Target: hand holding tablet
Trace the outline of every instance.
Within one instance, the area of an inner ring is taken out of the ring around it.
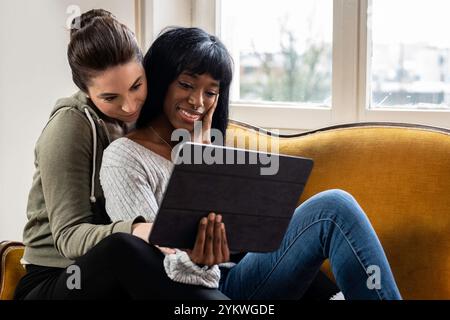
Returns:
[[[167,187],[149,238],[149,242],[160,246],[176,248],[194,248],[197,238],[199,222],[211,212],[220,214],[225,225],[229,250],[236,252],[268,252],[278,249],[301,194],[312,169],[313,163],[311,159],[246,150],[220,146],[191,143],[184,143],[179,150],[179,158],[183,157],[185,161],[177,161]],[[273,174],[267,175],[261,174],[268,164],[250,160],[261,158],[277,156],[278,170]],[[214,162],[195,159],[198,154],[209,154],[220,160]],[[232,157],[247,160],[237,163],[226,162]]]

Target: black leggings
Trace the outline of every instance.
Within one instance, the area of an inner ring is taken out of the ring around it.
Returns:
[[[76,269],[54,268],[35,266],[27,266],[27,273],[20,281],[15,292],[15,299],[33,300],[38,299],[151,299],[212,300],[227,300],[228,298],[217,289],[211,289],[199,286],[182,284],[173,281],[167,277],[163,264],[164,256],[157,248],[134,236],[123,233],[118,233],[107,237],[100,242],[87,253],[75,261]],[[337,291],[322,275],[320,287],[323,287],[322,293],[329,297]],[[77,281],[73,281],[79,269],[80,289],[76,288]],[[313,286],[313,292],[318,289]]]
[[[32,266],[25,277],[21,280],[17,288],[15,298],[20,299],[122,299],[126,298],[137,299],[189,299],[212,300],[229,299],[218,290],[198,286],[181,284],[170,280],[166,275],[163,264],[164,256],[157,248],[134,236],[123,233],[117,233],[105,238],[85,254],[75,261],[74,265],[79,267],[81,283],[80,289],[76,288],[69,290],[67,283],[72,287],[76,284],[74,277],[76,270],[56,268],[48,268]]]

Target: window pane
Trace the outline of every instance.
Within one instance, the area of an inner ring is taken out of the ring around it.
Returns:
[[[447,34],[450,29],[450,20],[448,16],[450,9],[450,0],[372,0],[369,9],[369,28],[371,17],[372,31],[372,85],[372,108],[394,108],[434,109],[450,109],[450,75],[449,71],[450,51],[450,38]]]
[[[232,96],[232,100],[317,103],[326,106],[330,105],[331,99],[332,37],[332,30],[333,0],[327,0],[227,0],[222,2],[221,36],[225,43],[232,53],[236,67]]]

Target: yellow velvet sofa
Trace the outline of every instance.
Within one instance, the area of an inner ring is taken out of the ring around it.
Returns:
[[[312,158],[315,162],[313,170],[299,203],[322,191],[330,189],[342,189],[352,194],[367,214],[384,248],[402,295],[406,299],[450,299],[450,130],[432,127],[408,124],[366,123],[335,126],[295,135],[281,135],[268,138],[264,131],[246,124],[232,122],[228,134],[231,138],[226,144],[251,149],[258,144],[258,140],[268,140],[279,148],[279,153]],[[322,268],[332,277],[328,264]]]
[[[278,148],[279,153],[314,158],[314,168],[299,203],[322,191],[330,189],[342,189],[352,194],[364,209],[380,239],[389,260],[400,290],[405,299],[450,299],[450,130],[425,126],[405,124],[373,123],[340,125],[295,135],[268,135],[263,129],[235,121],[231,121],[227,135],[227,145],[253,149],[258,142],[267,141]],[[17,243],[9,243],[9,250],[3,250],[0,274],[1,286],[0,299],[11,299],[16,283],[25,272],[19,263],[24,248]],[[332,278],[329,268],[326,262],[322,268]]]

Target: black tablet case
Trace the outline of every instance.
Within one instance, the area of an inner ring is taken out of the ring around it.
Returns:
[[[153,226],[149,241],[154,244],[167,247],[178,248],[192,248],[195,241],[199,220],[210,212],[221,213],[226,227],[228,244],[231,251],[236,252],[268,252],[278,249],[305,185],[312,169],[313,163],[311,159],[279,155],[279,171],[274,175],[261,175],[261,168],[268,167],[259,162],[255,164],[248,163],[253,151],[239,149],[226,149],[234,153],[234,160],[239,154],[245,157],[245,164],[180,164],[175,166]],[[182,147],[193,150],[197,148],[222,148],[211,145],[198,145],[189,143]],[[208,150],[214,154],[214,150]]]

